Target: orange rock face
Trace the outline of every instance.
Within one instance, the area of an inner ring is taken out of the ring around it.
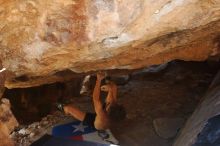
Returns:
[[[0,146],[12,146],[14,145],[12,141],[9,137],[10,132],[17,126],[18,126],[18,123],[11,111],[10,108],[10,104],[8,100],[7,99],[3,99],[1,100],[0,109],[0,139],[1,143],[0,141]]]
[[[28,87],[65,80],[74,77],[76,73],[83,73],[100,70],[123,69],[135,69],[163,63],[175,59],[200,61],[219,54],[220,14],[220,0],[165,0],[148,1],[138,0],[75,0],[30,0],[24,1],[20,0],[16,1],[12,0],[0,0],[0,57],[4,67],[15,74],[14,78],[8,79],[5,85],[9,88]]]

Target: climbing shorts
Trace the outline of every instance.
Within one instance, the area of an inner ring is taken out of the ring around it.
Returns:
[[[83,121],[83,124],[87,125],[91,127],[95,128],[94,121],[95,123],[96,114],[94,113],[86,113],[85,117]]]

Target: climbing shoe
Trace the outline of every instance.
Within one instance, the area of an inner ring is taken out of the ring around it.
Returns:
[[[56,107],[59,111],[64,112],[64,108],[65,104],[61,103],[56,103]]]

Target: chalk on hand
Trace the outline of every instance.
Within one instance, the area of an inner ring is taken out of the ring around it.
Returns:
[[[7,68],[2,68],[0,71],[1,72],[5,71],[6,69]]]

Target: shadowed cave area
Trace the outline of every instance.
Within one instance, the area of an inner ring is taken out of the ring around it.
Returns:
[[[152,66],[144,69],[131,71],[127,74],[120,75],[114,74],[112,76],[112,80],[114,80],[118,86],[118,101],[125,106],[127,116],[125,120],[113,126],[111,130],[122,146],[141,146],[145,145],[150,146],[171,146],[188,118],[190,117],[195,109],[202,100],[217,72],[219,67],[219,62],[205,61],[207,62],[187,62],[175,60],[165,64]],[[91,77],[86,84],[83,83],[84,77],[68,80],[67,82],[50,84],[37,87],[18,89],[7,89],[2,97],[10,99],[11,104],[11,108],[20,125],[11,134],[11,136],[17,144],[22,146],[29,145],[50,130],[52,126],[69,120],[73,118],[56,110],[55,103],[60,100],[69,102],[86,112],[94,111],[91,94],[94,87],[95,78]],[[81,95],[83,86],[86,86],[86,90]],[[33,124],[37,125],[36,128],[30,128]],[[101,96],[105,97],[106,96],[103,92]]]

